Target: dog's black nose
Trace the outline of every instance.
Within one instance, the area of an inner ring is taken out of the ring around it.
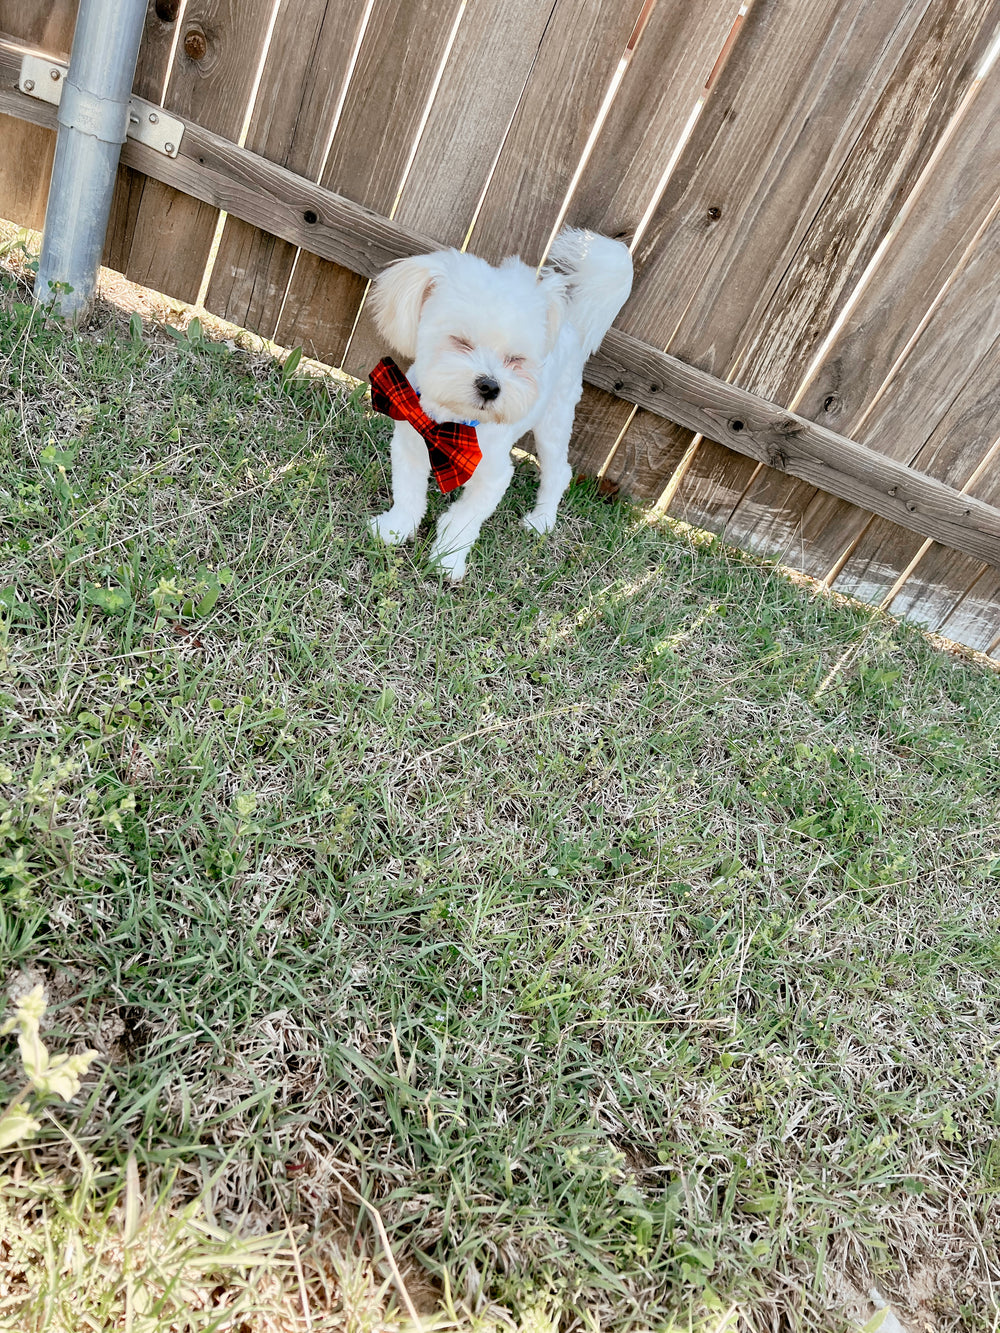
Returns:
[[[496,399],[500,393],[500,385],[494,378],[484,375],[477,378],[474,383],[476,390],[480,395],[484,402],[490,402]]]

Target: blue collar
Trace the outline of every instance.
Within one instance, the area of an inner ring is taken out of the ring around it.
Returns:
[[[476,429],[480,424],[478,420],[467,420],[459,419],[459,423]],[[411,386],[419,399],[421,396],[421,392],[417,386],[410,380]]]

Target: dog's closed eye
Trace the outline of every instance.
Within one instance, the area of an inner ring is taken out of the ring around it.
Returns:
[[[522,355],[509,355],[504,357],[504,363],[508,368],[516,370],[522,369],[526,361],[526,357]]]
[[[449,339],[452,345],[458,352],[468,353],[474,351],[474,345],[468,340],[462,337],[457,336],[453,336]]]

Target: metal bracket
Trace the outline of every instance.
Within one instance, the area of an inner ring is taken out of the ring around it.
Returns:
[[[128,103],[127,137],[138,141],[171,158],[176,157],[184,130],[183,122],[166,114],[161,107],[133,96]],[[34,55],[25,55],[22,60],[18,85],[21,92],[59,107],[69,71],[66,65]],[[67,102],[72,96],[74,108],[78,111],[86,95],[71,84]],[[103,138],[109,137],[89,124],[79,123],[79,128]],[[103,108],[93,108],[94,127],[101,118],[98,113],[113,104],[105,103]],[[96,104],[101,99],[93,99]]]

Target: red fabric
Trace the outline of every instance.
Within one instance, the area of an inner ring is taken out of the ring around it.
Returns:
[[[372,402],[375,410],[395,420],[409,422],[424,439],[427,444],[432,469],[441,491],[446,494],[468,481],[482,457],[474,426],[458,422],[436,423],[421,408],[418,395],[392,358],[384,358],[369,374],[372,391]]]

